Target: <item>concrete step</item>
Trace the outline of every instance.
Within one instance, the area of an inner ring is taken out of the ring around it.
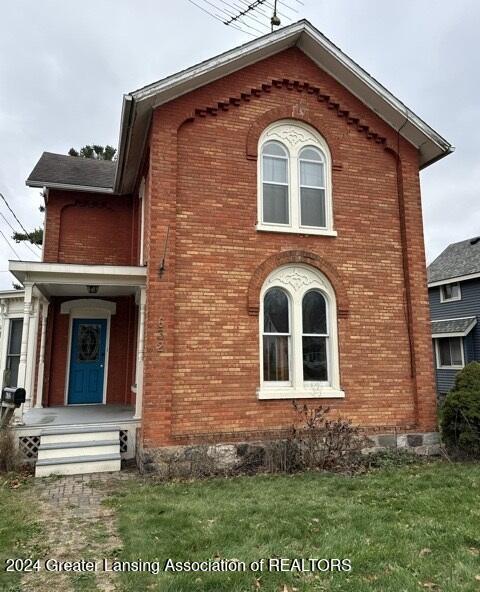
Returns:
[[[95,456],[107,454],[120,453],[120,447],[119,438],[110,440],[101,440],[70,442],[52,443],[41,443],[38,453],[38,460],[84,456]]]
[[[115,472],[120,470],[121,464],[120,452],[108,454],[79,456],[75,456],[37,460],[35,471],[35,477],[44,477],[52,475],[66,475],[83,474],[105,472]]]
[[[89,427],[87,428],[71,428],[43,430],[40,436],[41,445],[44,444],[51,444],[77,442],[97,442],[118,439],[119,441],[119,428],[111,427]]]

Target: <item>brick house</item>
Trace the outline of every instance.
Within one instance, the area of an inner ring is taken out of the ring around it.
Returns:
[[[436,410],[419,179],[419,171],[453,151],[451,145],[307,22],[303,20],[124,96],[117,161],[112,163],[44,153],[27,180],[28,186],[46,188],[45,236],[42,263],[12,261],[9,267],[25,291],[15,383],[27,387],[27,402],[16,427],[24,445],[38,452],[37,472],[106,470],[118,465],[118,448],[98,447],[97,436],[109,443],[121,440],[123,453],[153,465],[167,451],[202,442],[218,444],[265,438],[293,422],[292,399],[328,404],[334,412],[381,433],[435,433]],[[27,343],[36,338],[33,355],[27,356]],[[8,351],[8,331],[4,331],[4,352]],[[78,443],[90,439],[91,449]]]

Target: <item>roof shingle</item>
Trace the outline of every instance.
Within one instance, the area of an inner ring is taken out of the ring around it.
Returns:
[[[48,152],[44,152],[26,181],[27,185],[34,186],[66,185],[111,190],[113,185],[116,168],[116,163],[111,161],[99,160],[52,153]]]
[[[450,334],[455,333],[460,333],[467,334],[476,323],[476,317],[469,317],[467,318],[450,319],[446,320],[432,321],[432,335]]]
[[[428,266],[428,282],[431,283],[472,274],[480,273],[480,240],[476,237],[474,238],[451,244]]]

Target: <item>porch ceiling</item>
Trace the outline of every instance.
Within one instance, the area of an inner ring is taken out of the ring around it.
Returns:
[[[25,285],[27,283],[34,284],[46,297],[53,296],[121,296],[135,293],[137,288],[146,286],[146,267],[136,266],[84,265],[72,264],[49,263],[26,261],[9,261],[9,269],[18,281]],[[95,294],[89,293],[87,286],[98,286],[98,290]]]

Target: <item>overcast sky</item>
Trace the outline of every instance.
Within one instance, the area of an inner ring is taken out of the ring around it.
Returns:
[[[2,4],[0,46],[0,189],[24,225],[30,229],[41,222],[39,190],[26,189],[24,181],[43,151],[66,153],[70,147],[93,143],[117,145],[122,94],[133,90],[247,41],[252,37],[224,25],[184,0],[83,0],[79,2],[60,0],[16,0]],[[456,152],[421,173],[427,258],[430,262],[449,243],[480,234],[480,153],[477,142],[480,113],[480,55],[478,39],[480,4],[477,0],[304,0],[304,7],[296,0],[282,0],[299,10],[299,14],[289,13],[295,19],[306,18],[456,147]],[[11,288],[12,277],[6,272],[8,259],[16,257],[0,235],[0,288]],[[31,251],[10,241],[21,259],[34,259]],[[4,205],[0,202],[0,212],[13,227],[18,226]],[[0,214],[0,230],[9,238],[13,232]],[[221,7],[223,0],[210,0]],[[238,4],[243,0],[228,0]]]

